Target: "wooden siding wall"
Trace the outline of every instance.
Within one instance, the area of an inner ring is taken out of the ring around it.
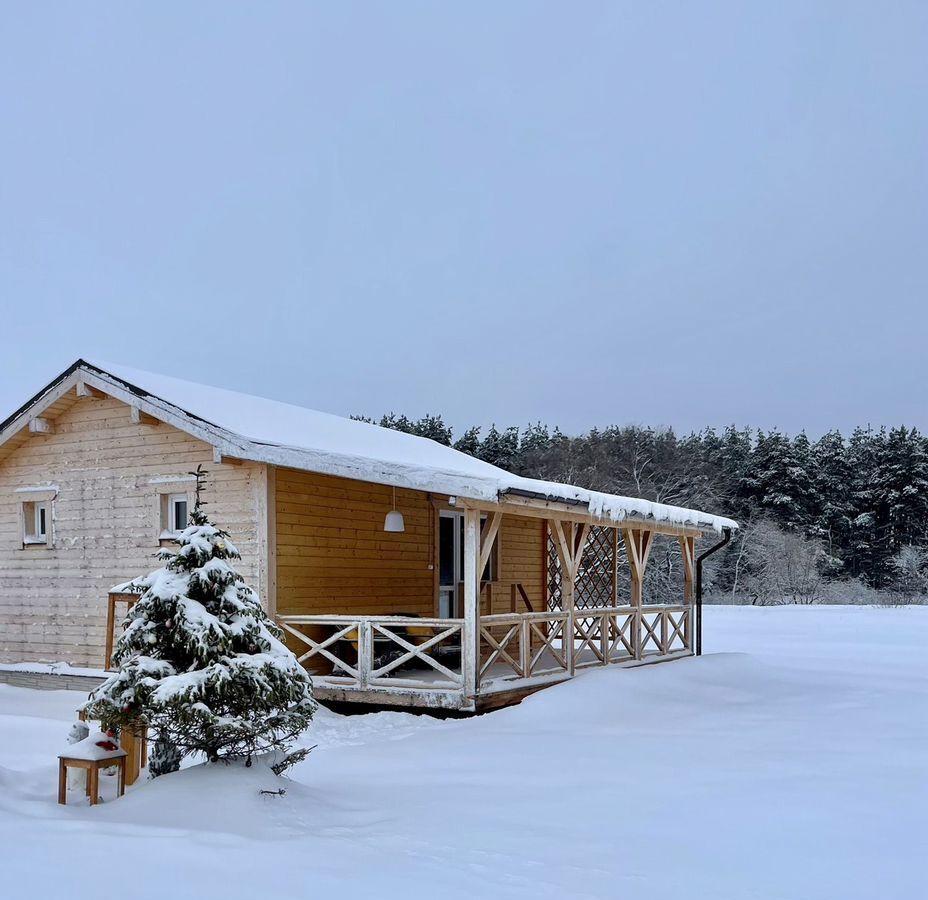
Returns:
[[[330,476],[287,469],[276,469],[276,499],[277,611],[281,614],[385,614],[414,613],[425,616],[434,615],[433,566],[433,509],[426,493],[396,489],[396,506],[404,514],[405,533],[387,533],[383,530],[385,513],[392,508],[393,492],[389,487]]]
[[[428,616],[436,615],[437,593],[437,508],[426,493],[397,489],[396,504],[404,516],[406,532],[392,534],[383,532],[384,516],[393,503],[390,487],[280,468],[276,472],[277,611],[281,614],[340,614],[375,615],[410,613]],[[499,580],[492,585],[492,612],[509,612],[512,583],[522,583],[535,609],[544,610],[543,521],[506,515],[501,524]],[[481,611],[491,612],[485,591]],[[518,611],[525,610],[520,599]]]
[[[521,517],[506,514],[503,518],[500,527],[498,548],[500,563],[497,582],[493,582],[489,595],[493,602],[488,602],[487,586],[482,587],[481,614],[510,612],[511,606],[511,591],[513,583],[521,583],[535,611],[545,611],[543,556],[544,540],[544,519]],[[521,597],[516,597],[516,613],[527,611]]]
[[[164,423],[132,424],[129,406],[110,398],[74,398],[54,405],[53,433],[20,435],[0,458],[0,662],[65,661],[77,666],[102,667],[107,588],[155,568],[160,529],[159,492],[191,490],[190,483],[152,483],[152,479],[182,476],[202,462],[211,477],[206,496],[211,516],[229,532],[244,558],[238,569],[252,586],[259,589],[257,510],[263,502],[265,466],[256,464],[215,464],[209,446]],[[53,547],[23,549],[19,516],[20,504],[30,496],[15,489],[52,483],[60,488],[52,509]]]

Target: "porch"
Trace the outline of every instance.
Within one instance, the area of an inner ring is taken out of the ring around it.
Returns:
[[[471,665],[465,649],[473,645],[466,619],[428,619],[400,616],[278,616],[278,622],[295,640],[300,661],[314,670],[314,689],[317,699],[466,711],[473,711],[517,701],[530,693],[573,677],[576,672],[590,667],[612,665],[631,667],[674,659],[692,654],[692,604],[585,609],[577,611],[531,612],[487,615],[479,618],[479,665]],[[469,683],[476,685],[472,694],[468,694]]]
[[[312,613],[286,609],[284,592],[278,588],[277,618],[299,660],[313,672],[316,696],[321,700],[474,712],[519,701],[527,694],[570,678],[585,668],[612,665],[631,667],[675,659],[693,653],[695,550],[699,529],[628,519],[621,522],[604,521],[568,504],[519,497],[491,504],[452,498],[453,508],[429,498],[421,525],[427,544],[435,544],[429,558],[436,562],[431,597],[425,604],[395,596],[381,614],[371,596],[342,594],[327,614],[315,598]],[[646,603],[646,578],[655,540],[664,542],[664,561],[674,584]],[[383,580],[390,580],[392,559],[402,571],[411,541],[383,542],[379,551]],[[502,538],[523,535],[520,553],[511,553]],[[397,612],[405,609],[431,609],[433,614]],[[536,576],[532,582],[516,581],[530,571]],[[461,527],[443,527],[453,515]],[[408,510],[414,507],[411,497],[404,497]]]

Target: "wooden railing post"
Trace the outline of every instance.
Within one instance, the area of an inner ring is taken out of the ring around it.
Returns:
[[[527,679],[530,675],[532,649],[531,642],[531,631],[529,621],[523,614],[520,624],[520,666],[522,670],[522,677]]]
[[[358,655],[357,666],[359,687],[364,690],[368,687],[373,660],[373,642],[371,624],[368,619],[360,619],[358,625]]]

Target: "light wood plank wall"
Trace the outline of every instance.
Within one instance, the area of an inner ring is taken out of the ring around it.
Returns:
[[[185,474],[202,462],[211,477],[206,497],[211,516],[228,531],[244,557],[238,570],[256,590],[262,581],[257,552],[259,492],[265,489],[262,465],[245,463],[238,465],[214,464],[210,447],[165,423],[131,424],[129,406],[110,398],[74,398],[51,409],[54,433],[21,435],[0,458],[0,662],[63,661],[96,669],[102,665],[107,590],[112,585],[155,569],[161,527],[158,491],[168,489],[184,492],[191,484],[151,484],[152,479]],[[61,488],[53,504],[54,547],[23,549],[19,506],[28,497],[15,489],[51,483]]]

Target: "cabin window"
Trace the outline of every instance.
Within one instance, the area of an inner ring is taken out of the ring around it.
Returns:
[[[190,499],[188,493],[180,493],[176,494],[162,494],[161,499],[161,540],[176,540],[177,536],[189,525],[189,511]]]
[[[50,518],[50,500],[41,501],[26,501],[22,505],[23,539],[24,546],[49,546]]]

